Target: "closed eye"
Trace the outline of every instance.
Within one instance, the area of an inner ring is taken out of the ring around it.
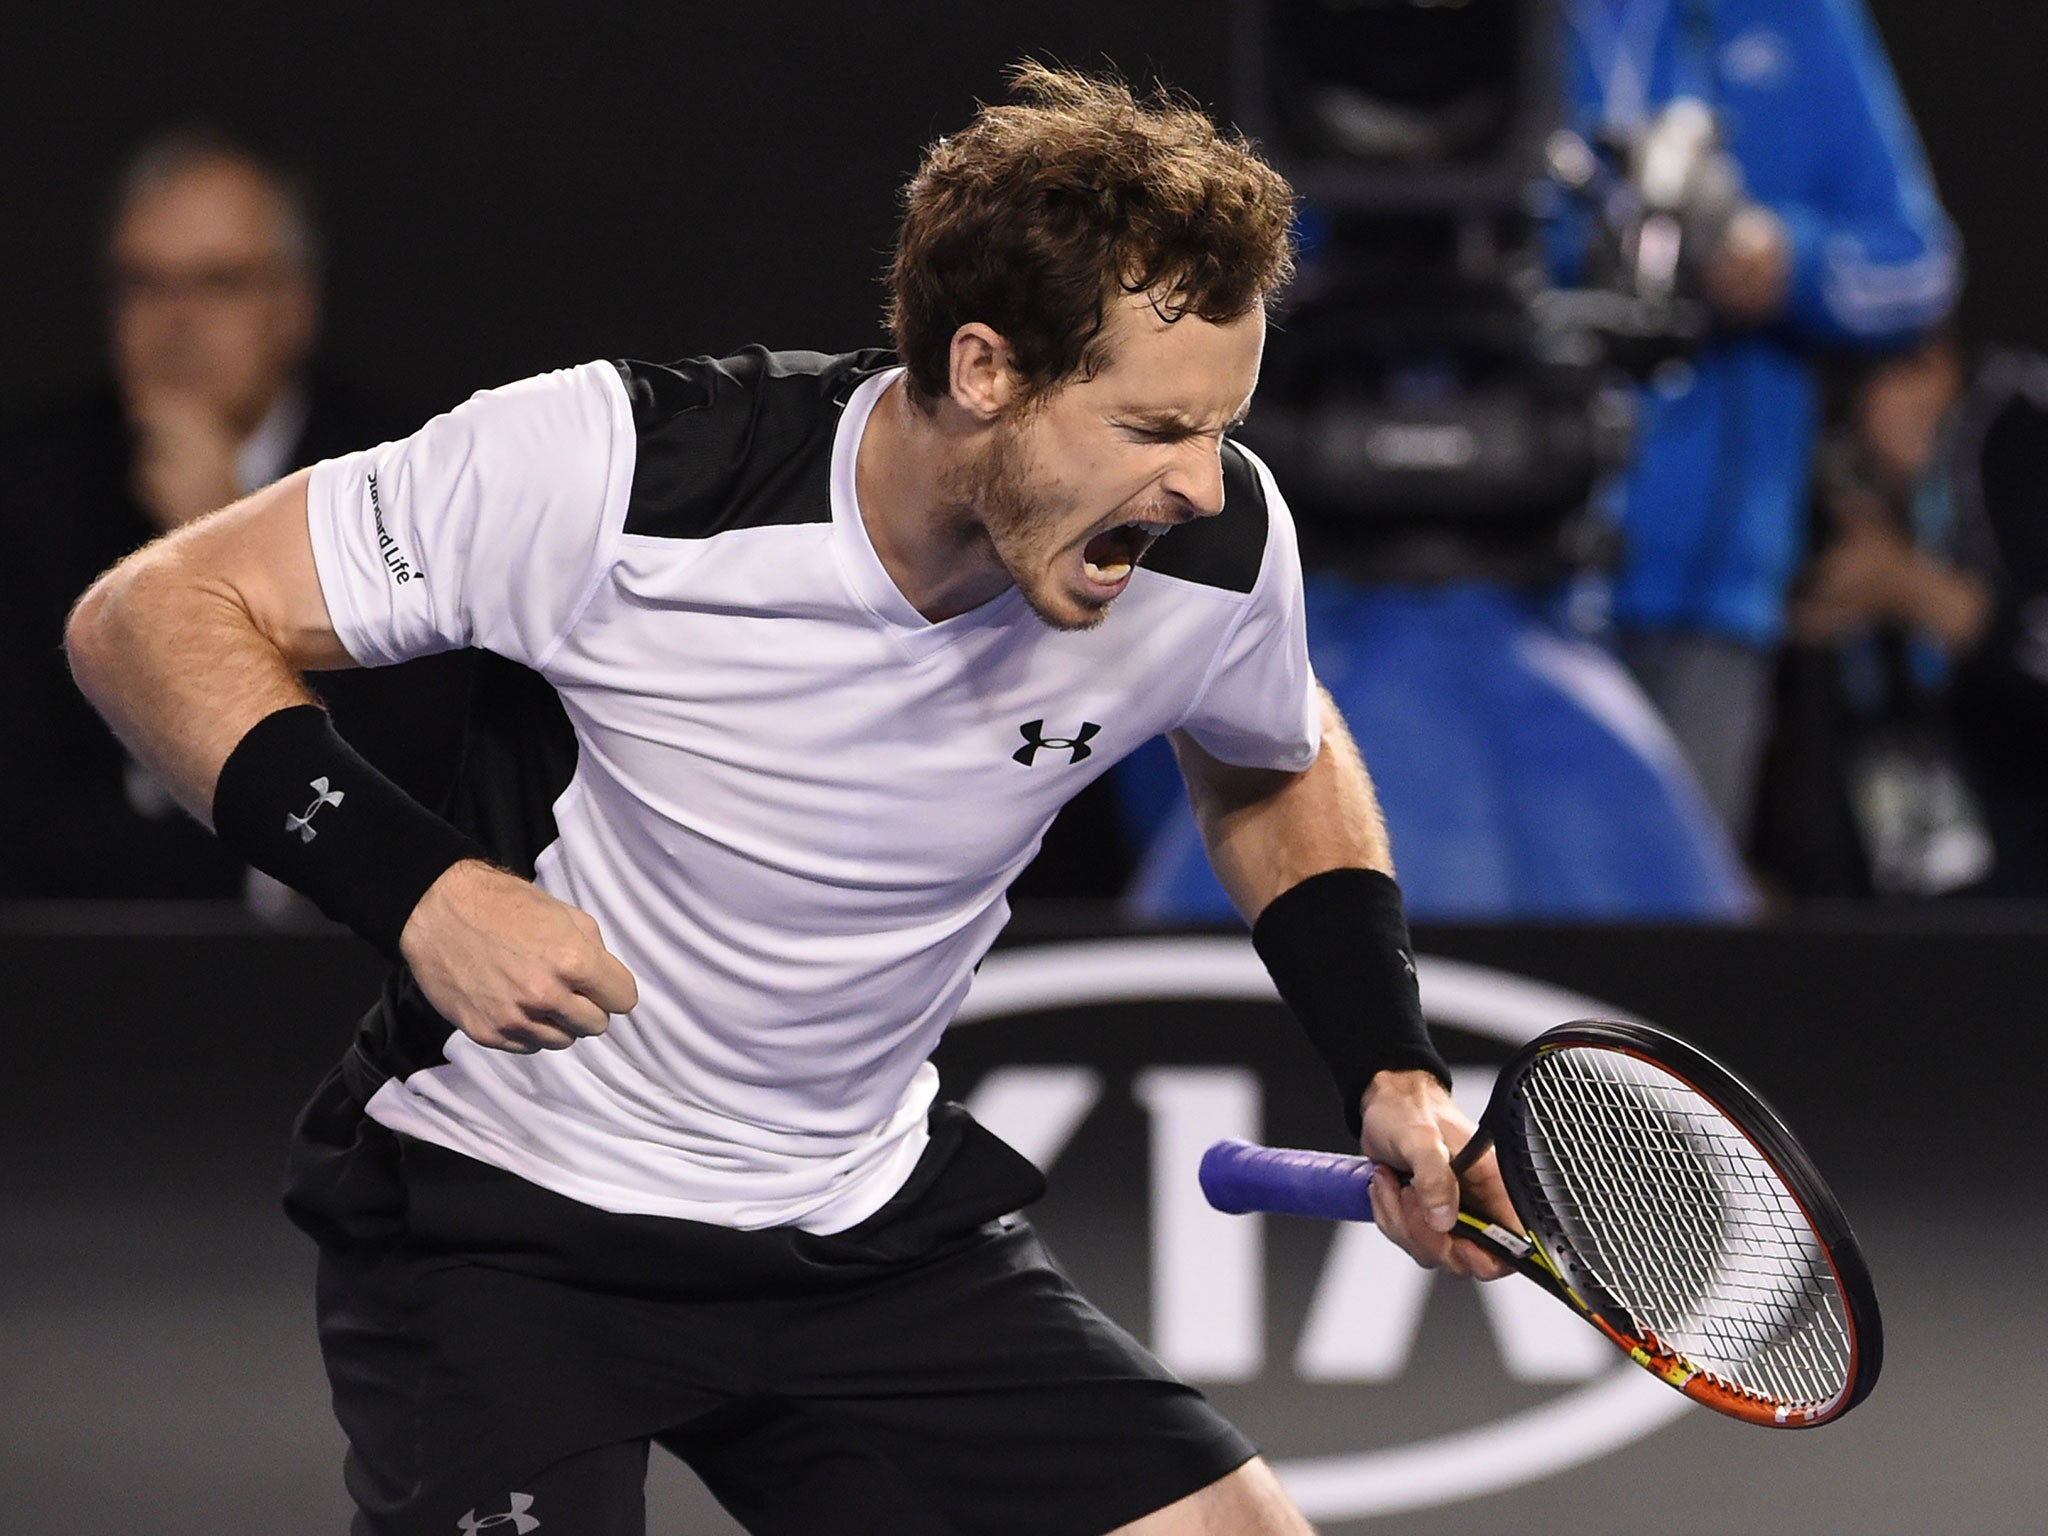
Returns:
[[[1178,443],[1196,437],[1213,435],[1206,431],[1186,424],[1163,424],[1121,423],[1118,428],[1133,440],[1164,444]],[[1216,436],[1228,436],[1243,427],[1246,418],[1240,415],[1224,426]]]

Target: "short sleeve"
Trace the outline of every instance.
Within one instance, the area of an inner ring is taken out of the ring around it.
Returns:
[[[310,481],[308,517],[317,572],[337,637],[360,665],[375,666],[469,646],[483,648],[536,668],[543,666],[595,590],[623,522],[631,482],[635,438],[617,369],[600,361],[481,392],[409,437],[315,465]]]
[[[1195,703],[1180,726],[1207,753],[1231,765],[1301,771],[1314,763],[1322,744],[1319,698],[1308,655],[1302,573],[1292,519],[1266,467],[1246,451],[1267,507],[1267,536],[1259,574],[1244,607],[1225,634]]]

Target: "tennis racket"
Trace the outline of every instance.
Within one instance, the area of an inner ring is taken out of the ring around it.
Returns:
[[[1804,1428],[1837,1419],[1866,1398],[1879,1377],[1882,1322],[1869,1272],[1840,1207],[1794,1136],[1755,1091],[1698,1049],[1642,1025],[1586,1020],[1550,1030],[1521,1048],[1501,1072],[1475,1138],[1454,1160],[1460,1173],[1490,1145],[1526,1236],[1462,1211],[1457,1234],[1492,1251],[1578,1313],[1640,1365],[1696,1401],[1751,1424]],[[1226,1212],[1270,1211],[1336,1219],[1371,1220],[1368,1158],[1267,1147],[1231,1140],[1212,1145],[1201,1162],[1201,1185],[1211,1205]]]

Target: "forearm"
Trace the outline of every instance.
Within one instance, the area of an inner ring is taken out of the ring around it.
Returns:
[[[66,648],[75,681],[133,756],[150,768],[190,813],[210,827],[214,787],[224,760],[253,724],[278,709],[311,701],[311,691],[233,591],[193,568],[173,540],[145,549],[99,579],[75,607],[66,628]]]
[[[313,700],[298,668],[341,652],[317,599],[283,611],[248,602],[242,584],[216,575],[181,546],[181,535],[153,546],[103,577],[77,606],[67,627],[67,644],[78,684],[137,756],[154,768],[181,803],[247,862],[300,891],[395,960],[414,909],[452,865],[485,857],[475,841],[419,805],[348,746]],[[339,839],[319,836],[338,816],[346,830]]]
[[[1255,773],[1222,765],[1189,743],[1177,741],[1200,829],[1221,882],[1253,929],[1253,943],[1279,991],[1332,1071],[1344,1113],[1355,1131],[1361,1124],[1366,1092],[1380,1074],[1417,1074],[1447,1082],[1447,1072],[1429,1041],[1386,829],[1366,771],[1336,709],[1323,697],[1323,744],[1316,762],[1300,774]],[[1408,1097],[1436,1090],[1411,1082]]]
[[[1393,874],[1388,834],[1367,771],[1340,715],[1325,696],[1322,706],[1323,747],[1315,763],[1298,775],[1223,765],[1183,738],[1174,738],[1200,832],[1221,884],[1247,922],[1254,922],[1274,898],[1315,874],[1339,868],[1367,868]]]
[[[186,809],[211,827],[214,790],[223,762],[255,723],[283,708],[313,700],[300,675],[304,669],[355,665],[333,631],[315,568],[307,522],[305,470],[136,552],[99,579],[73,609],[64,636],[73,674],[81,690],[137,759],[152,769]]]
[[[1253,927],[1253,942],[1280,994],[1329,1068],[1346,1121],[1364,1151],[1383,1165],[1374,1188],[1375,1221],[1388,1237],[1426,1266],[1491,1279],[1508,1271],[1499,1261],[1451,1240],[1462,1189],[1451,1159],[1473,1136],[1476,1127],[1448,1096],[1449,1072],[1429,1036],[1385,823],[1364,764],[1336,708],[1322,696],[1323,745],[1315,763],[1301,774],[1260,773],[1225,766],[1180,737],[1174,740],[1207,850],[1227,893]],[[1511,1223],[1512,1217],[1490,1152],[1465,1175],[1473,1205]],[[1395,1182],[1394,1168],[1413,1176],[1406,1185]]]

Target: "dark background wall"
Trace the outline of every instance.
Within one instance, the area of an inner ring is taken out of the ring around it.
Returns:
[[[1229,21],[1225,0],[997,3],[553,5],[88,4],[39,10],[0,50],[0,401],[89,374],[97,364],[96,227],[105,182],[138,136],[172,121],[213,120],[257,136],[305,163],[323,190],[331,236],[330,355],[348,371],[430,409],[523,373],[607,353],[670,356],[751,342],[841,348],[877,337],[882,256],[891,241],[895,191],[925,143],[1001,92],[1002,65],[1028,52],[1170,79],[1209,102],[1224,105]],[[2048,295],[2037,276],[2045,215],[2035,185],[2048,139],[2048,107],[2034,77],[2048,43],[2048,8],[2018,0],[1873,0],[1948,199],[1971,245],[1970,327],[1978,336],[2048,347]]]

